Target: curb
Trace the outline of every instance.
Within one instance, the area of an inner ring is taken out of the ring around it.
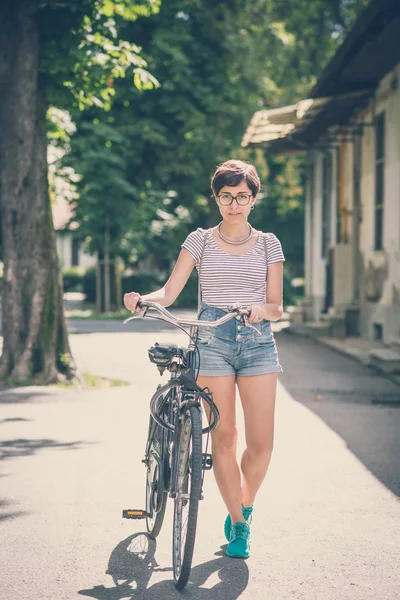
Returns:
[[[309,339],[346,357],[358,363],[375,371],[380,376],[389,380],[400,387],[400,374],[392,374],[384,373],[377,369],[366,360],[363,356],[357,355],[357,353],[351,352],[342,347],[331,344],[324,339],[316,336],[305,334],[295,330],[290,326],[282,330],[283,332],[292,335]]]

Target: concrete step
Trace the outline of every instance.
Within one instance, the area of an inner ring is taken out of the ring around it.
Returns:
[[[344,338],[346,335],[346,320],[344,315],[338,314],[325,314],[320,317],[325,323],[330,325],[330,331],[329,335],[336,338]]]
[[[382,372],[387,374],[400,372],[400,353],[390,348],[382,348],[369,351],[370,365],[376,368]]]

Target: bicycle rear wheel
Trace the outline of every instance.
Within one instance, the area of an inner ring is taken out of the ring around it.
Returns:
[[[150,442],[146,459],[146,509],[147,515],[146,522],[148,534],[150,538],[155,539],[160,532],[163,523],[168,496],[164,485],[165,479],[165,448],[164,437],[166,433],[160,425],[154,423],[152,417],[150,417],[149,432],[149,436],[155,424],[155,427]]]
[[[177,448],[175,453],[176,467],[176,496],[174,500],[173,547],[173,572],[176,589],[183,589],[186,585],[189,578],[194,548],[197,522],[198,506],[201,494],[202,476],[202,432],[200,409],[192,406],[184,412],[178,434]]]

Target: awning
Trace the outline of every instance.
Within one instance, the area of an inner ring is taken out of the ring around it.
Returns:
[[[346,124],[353,113],[366,105],[372,93],[372,89],[368,89],[335,96],[302,100],[296,104],[276,109],[256,111],[248,127],[242,140],[242,147],[267,145],[270,151],[278,153],[302,152],[309,148],[332,126]]]

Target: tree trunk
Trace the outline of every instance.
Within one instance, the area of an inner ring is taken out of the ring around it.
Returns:
[[[26,382],[45,383],[55,382],[61,375],[72,376],[74,368],[69,346],[63,307],[61,275],[57,256],[48,189],[47,170],[46,107],[44,92],[41,88],[38,72],[39,49],[40,41],[35,17],[27,0],[4,0],[0,28],[0,194],[4,268],[3,291],[3,352],[0,364],[0,379],[20,383]]]
[[[122,268],[120,259],[116,257],[114,262],[115,268],[115,286],[116,290],[115,309],[117,311],[122,309],[122,285],[121,274]]]
[[[102,311],[102,270],[100,253],[98,251],[97,255],[96,270],[96,311],[101,314]]]
[[[98,251],[98,257],[96,269],[96,308],[97,312],[102,313],[109,312],[117,309],[118,305],[118,280],[116,271],[118,262],[116,256],[112,253],[107,251],[107,246],[106,248]]]
[[[109,240],[109,230],[107,225],[105,235],[104,263],[104,309],[106,313],[110,312],[110,300],[111,296],[110,289],[110,263]]]

